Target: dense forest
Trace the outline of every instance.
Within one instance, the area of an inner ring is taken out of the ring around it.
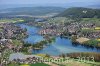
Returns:
[[[88,8],[76,7],[72,7],[74,8],[69,8],[67,9],[63,12],[58,15],[58,16],[65,17],[70,17],[83,18],[94,18],[92,17],[100,18],[100,9],[94,9]]]

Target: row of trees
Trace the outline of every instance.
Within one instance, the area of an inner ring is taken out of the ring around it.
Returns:
[[[69,57],[74,59],[78,59],[78,61],[86,61],[87,62],[87,61],[100,62],[100,53],[92,53],[90,52],[88,53],[88,52],[85,53],[85,52],[81,52],[81,53],[67,53],[67,54],[61,54],[61,55],[59,55],[60,57],[66,58],[66,57]],[[86,60],[88,60],[86,61]]]

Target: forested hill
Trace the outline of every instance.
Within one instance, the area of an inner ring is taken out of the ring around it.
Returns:
[[[0,10],[0,14],[4,15],[8,15],[6,14],[11,15],[43,15],[51,13],[60,13],[64,11],[65,9],[66,8],[56,7],[19,7],[17,8],[11,8]]]
[[[89,8],[77,7],[72,7],[74,8],[69,8],[67,9],[63,12],[58,15],[58,16],[65,17],[72,17],[85,18],[91,18],[96,17],[100,18],[100,9],[93,9]]]

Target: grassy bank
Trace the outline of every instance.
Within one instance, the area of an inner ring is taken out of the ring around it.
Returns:
[[[83,42],[83,44],[95,47],[100,47],[100,41],[96,40],[97,39],[93,39],[88,41]]]

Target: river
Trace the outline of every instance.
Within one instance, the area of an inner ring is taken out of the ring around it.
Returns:
[[[100,53],[100,49],[94,48],[83,46],[79,44],[72,44],[71,40],[69,39],[64,38],[56,37],[56,39],[54,43],[53,43],[49,46],[47,46],[41,50],[33,50],[33,54],[47,54],[55,56],[57,56],[63,53],[67,53],[80,52],[95,52]],[[44,36],[42,36],[37,33],[40,29],[40,28],[32,26],[29,26],[24,24],[20,24],[18,25],[22,27],[20,28],[26,28],[27,30],[28,36],[29,34],[28,38],[25,38],[24,40],[25,42],[34,43],[44,40],[43,37]]]

